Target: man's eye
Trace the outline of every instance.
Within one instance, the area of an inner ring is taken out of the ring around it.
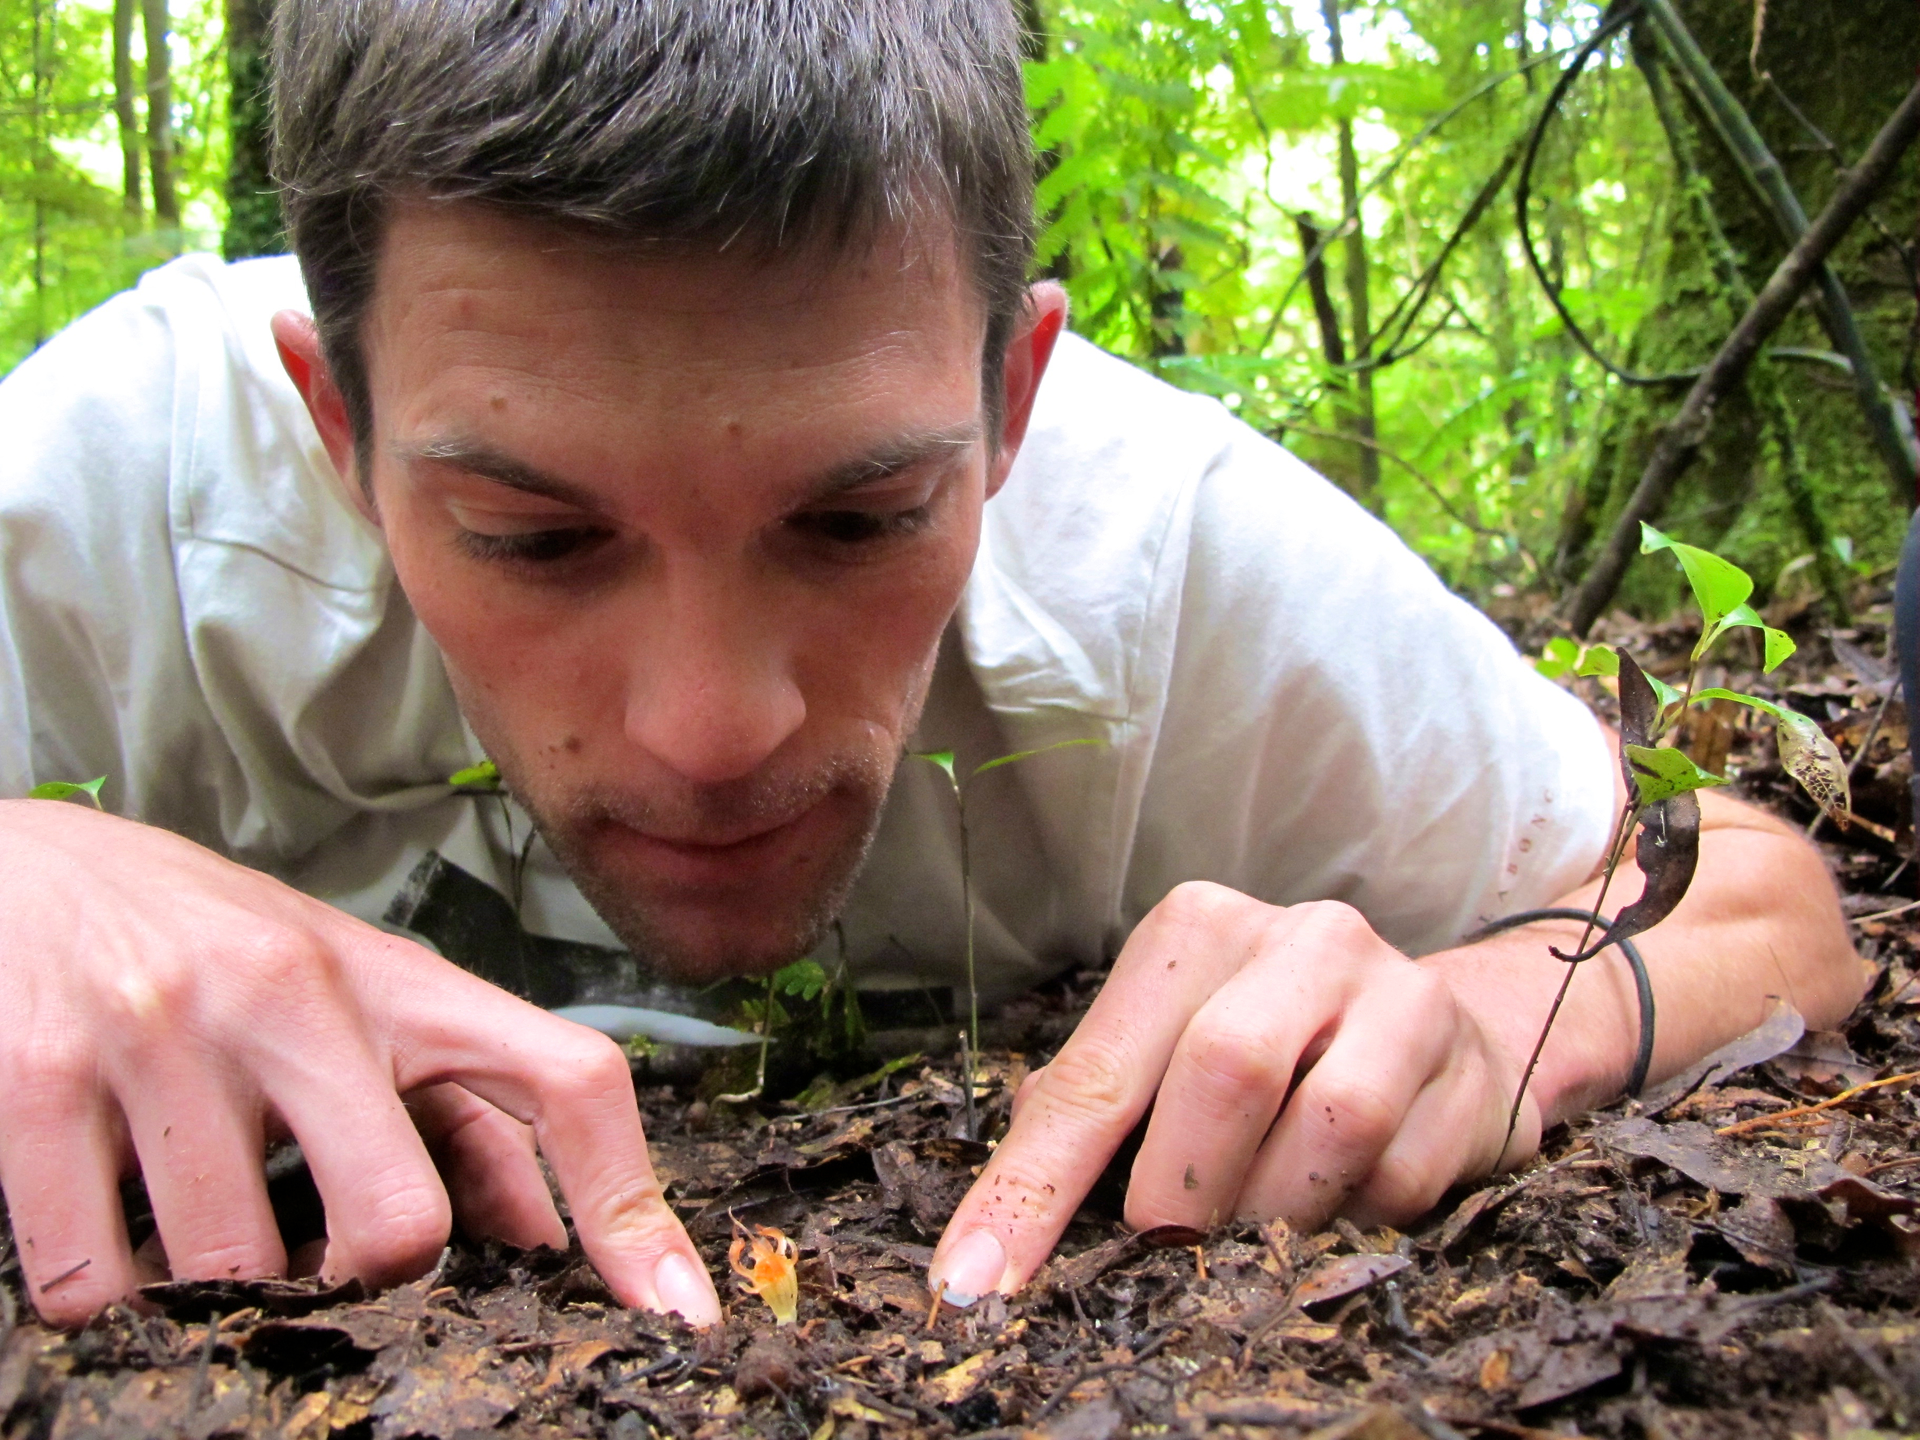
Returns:
[[[931,506],[920,506],[908,511],[888,513],[851,510],[814,512],[797,517],[795,523],[804,530],[836,545],[855,546],[866,545],[911,533],[924,527],[930,517]]]
[[[569,528],[500,535],[461,530],[458,539],[460,546],[470,556],[479,561],[531,564],[550,563],[577,555],[604,537],[605,532],[586,528]]]

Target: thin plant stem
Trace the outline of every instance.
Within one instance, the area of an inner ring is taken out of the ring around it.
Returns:
[[[967,1034],[963,1031],[959,1037],[961,1043],[964,1078],[965,1112],[968,1141],[977,1141],[979,1137],[976,1116],[975,1091],[975,1049]]]
[[[1565,975],[1557,992],[1548,1016],[1536,1041],[1515,1096],[1510,1112],[1501,1150],[1495,1161],[1496,1171],[1504,1157],[1517,1127],[1518,1115],[1531,1080],[1557,1017],[1569,991],[1577,966],[1567,963]]]
[[[1624,854],[1625,845],[1641,807],[1636,800],[1630,799],[1623,810],[1610,846],[1603,874],[1602,887],[1574,953],[1578,954],[1586,949],[1599,916],[1603,911],[1604,903],[1612,881]]]
[[[772,1028],[772,1013],[774,1002],[774,975],[770,972],[767,977],[763,1012],[760,1023],[762,1036],[755,1084],[749,1091],[715,1096],[716,1102],[732,1104],[744,1104],[756,1099],[764,1093]]]
[[[979,1011],[975,951],[975,905],[971,882],[970,849],[964,790],[956,782],[955,789],[959,817],[960,857],[965,917],[965,960],[969,1001],[968,1042],[976,1053],[979,1045]],[[969,1072],[969,1097],[971,1097],[971,1072]]]
[[[1501,1150],[1496,1158],[1496,1169],[1505,1155],[1517,1126],[1518,1116],[1533,1075],[1569,990],[1577,967],[1576,963],[1566,963],[1566,972],[1532,1051],[1511,1105]],[[1603,911],[1605,899],[1624,852],[1625,845],[1641,807],[1631,798],[1622,810],[1609,851],[1601,889],[1574,953],[1578,955],[1586,949],[1594,927]]]

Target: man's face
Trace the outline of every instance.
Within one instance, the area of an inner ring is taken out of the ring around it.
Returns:
[[[406,594],[441,650],[467,720],[590,900],[635,951],[686,979],[764,970],[810,950],[851,886],[927,688],[936,646],[973,563],[983,502],[1012,460],[989,443],[981,391],[982,308],[950,250],[898,240],[852,260],[636,256],[570,233],[463,205],[410,205],[393,214],[363,335],[375,421],[368,467],[373,504]]]

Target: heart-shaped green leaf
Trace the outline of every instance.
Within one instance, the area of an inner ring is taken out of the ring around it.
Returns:
[[[1702,638],[1694,653],[1696,658],[1703,654],[1726,617],[1749,599],[1753,590],[1752,578],[1739,567],[1706,550],[1675,541],[1652,526],[1642,522],[1642,554],[1651,554],[1661,550],[1670,550],[1681,565],[1703,616]]]

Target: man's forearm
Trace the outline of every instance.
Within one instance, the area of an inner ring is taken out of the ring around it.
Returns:
[[[1866,974],[1852,949],[1833,884],[1817,851],[1791,828],[1753,808],[1711,794],[1704,796],[1699,865],[1689,892],[1674,914],[1636,940],[1652,978],[1657,1014],[1651,1081],[1671,1074],[1760,1022],[1771,995],[1795,1005],[1812,1027],[1831,1027],[1846,1015],[1863,990]],[[1546,1124],[1613,1098],[1625,1086],[1638,1042],[1639,1013],[1629,966],[1616,948],[1580,966],[1531,1085]],[[1541,922],[1429,958],[1501,1047],[1524,1065],[1566,972],[1546,951],[1550,944],[1570,951],[1581,937],[1578,922]],[[1606,912],[1614,915],[1640,893],[1641,874],[1629,857],[1608,892]],[[1590,911],[1601,894],[1597,879],[1557,903]]]

